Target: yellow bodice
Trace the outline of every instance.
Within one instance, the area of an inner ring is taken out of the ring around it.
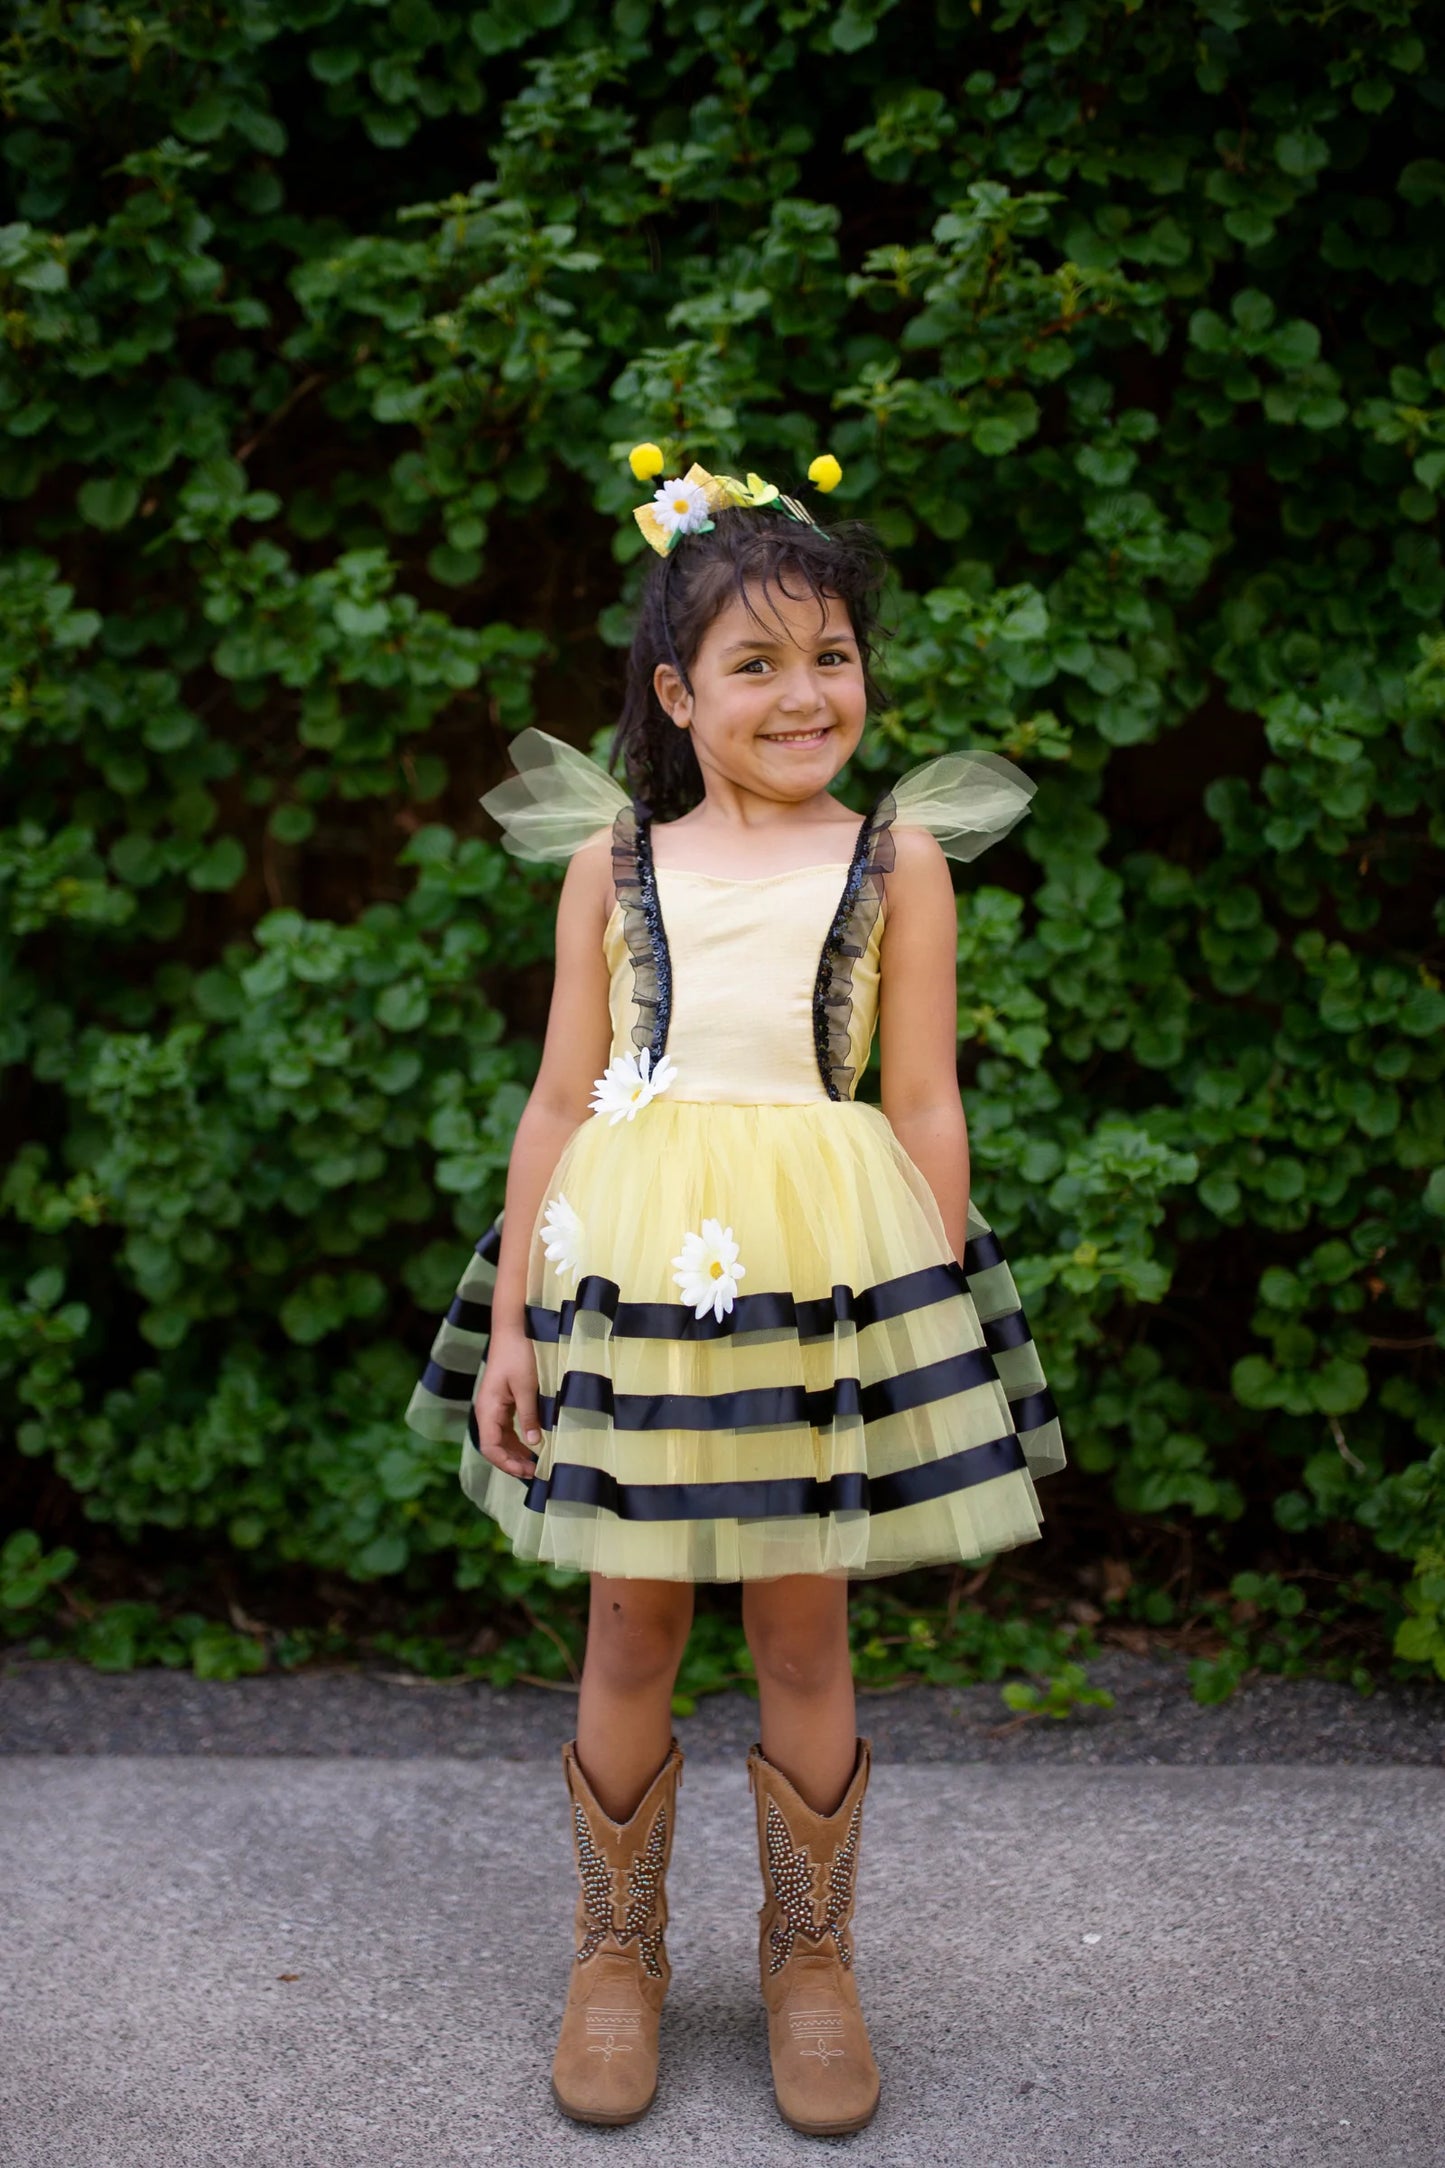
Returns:
[[[657,894],[671,967],[671,1013],[665,1048],[677,1071],[667,1096],[674,1101],[797,1104],[829,1098],[819,1067],[814,1008],[822,951],[839,904],[849,867],[836,861],[747,880],[663,867],[656,870]],[[848,1039],[852,1089],[868,1060],[878,1012],[880,947],[886,913],[880,909],[861,953],[852,962]],[[611,1059],[636,1051],[634,968],[618,903],[604,932],[612,1029]]]
[[[911,769],[876,801],[859,826],[850,863],[815,864],[749,880],[653,865],[650,811],[582,753],[544,732],[529,728],[512,743],[516,773],[481,801],[503,827],[509,848],[526,861],[559,863],[608,830],[616,901],[605,928],[612,1058],[668,1056],[675,1069],[666,1087],[671,1102],[796,1105],[853,1098],[871,1048],[877,1017],[887,877],[894,864],[893,827],[914,825],[933,835],[947,857],[968,863],[1023,818],[1036,786],[1008,760],[989,751],[939,755]]]

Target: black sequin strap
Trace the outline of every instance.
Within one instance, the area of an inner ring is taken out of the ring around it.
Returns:
[[[886,874],[894,868],[895,852],[892,831],[895,809],[892,793],[884,793],[860,828],[840,900],[822,948],[813,998],[814,1043],[820,1075],[830,1100],[850,1098],[856,1080],[850,1056],[854,966],[866,951],[883,903]]]
[[[671,1014],[671,961],[659,903],[651,845],[651,816],[633,804],[618,811],[611,830],[614,890],[623,914],[623,935],[632,960],[636,1016],[631,1035],[637,1050],[649,1049],[655,1065],[665,1051]]]

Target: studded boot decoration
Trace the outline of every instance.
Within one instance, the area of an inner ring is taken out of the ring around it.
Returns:
[[[809,2135],[837,2135],[860,2129],[871,2120],[879,2097],[879,2076],[861,2009],[854,1971],[852,1922],[863,1805],[871,1762],[870,1742],[859,1739],[854,1772],[842,1802],[831,1816],[818,1816],[756,1746],[748,1757],[749,1777],[757,1808],[759,1850],[765,1893],[760,1915],[759,1957],[775,2095],[782,2118],[795,2130]]]
[[[580,1887],[576,1913],[576,1950],[552,2073],[553,2096],[560,2109],[576,2121],[612,2125],[633,2122],[650,2107],[657,2085],[660,2014],[671,1973],[663,1939],[667,1920],[665,1885],[683,1757],[676,1741],[632,1816],[623,1824],[612,1823],[601,1809],[578,1763],[573,1742],[562,1750],[571,1805],[574,1847]]]

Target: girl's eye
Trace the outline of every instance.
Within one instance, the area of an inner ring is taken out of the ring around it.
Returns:
[[[765,670],[770,667],[765,658],[754,657],[740,665],[736,674],[753,673]],[[845,667],[850,663],[851,657],[840,651],[826,651],[817,658],[822,663],[841,665]]]

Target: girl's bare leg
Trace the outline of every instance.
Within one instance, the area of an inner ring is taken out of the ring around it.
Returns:
[[[578,1707],[576,1753],[583,1772],[605,1814],[620,1824],[631,1816],[669,1752],[672,1735],[671,1696],[692,1621],[694,1593],[691,1583],[611,1578],[595,1574],[591,1578],[589,1625]]]
[[[848,1583],[842,1578],[798,1575],[744,1584],[742,1602],[744,1628],[756,1671],[760,1694],[761,1744],[764,1755],[792,1784],[813,1812],[826,1816],[836,1812],[854,1772],[856,1752],[856,1712],[847,1627]]]

